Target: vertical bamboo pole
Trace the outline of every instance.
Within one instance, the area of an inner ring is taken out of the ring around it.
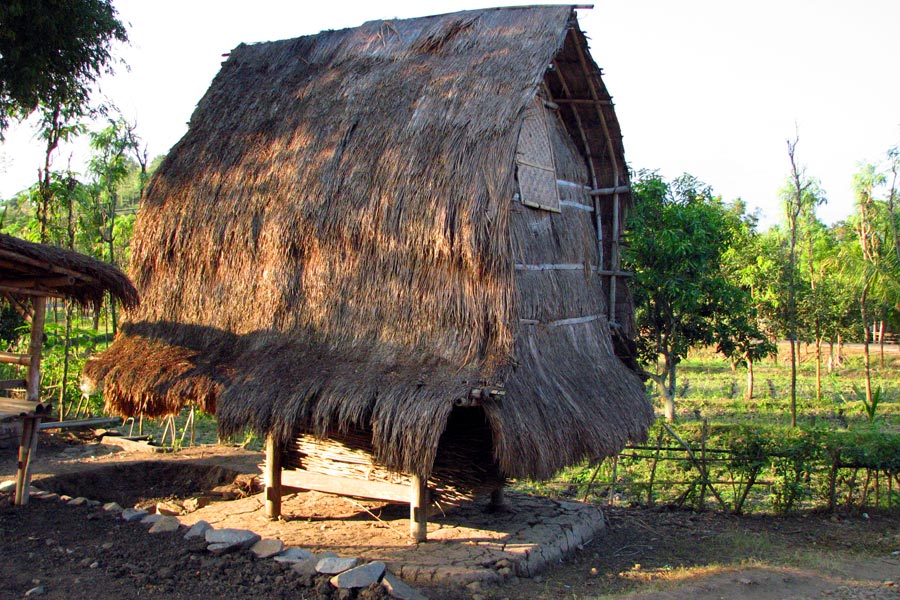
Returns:
[[[282,454],[282,446],[270,431],[266,439],[265,477],[266,517],[272,520],[277,520],[281,515],[281,501],[282,495],[281,484]]]
[[[415,474],[411,481],[410,514],[410,536],[417,542],[423,542],[427,540],[427,509],[428,497],[427,487],[425,481]]]
[[[28,489],[30,485],[30,475],[31,461],[37,444],[39,429],[41,418],[37,416],[26,417],[23,421],[23,431],[18,453],[18,457],[15,494],[14,501],[14,505],[24,505],[28,503],[29,496]]]
[[[46,311],[46,297],[34,297],[29,350],[30,361],[26,378],[26,399],[35,403],[40,401],[40,369],[42,350],[42,343]]]

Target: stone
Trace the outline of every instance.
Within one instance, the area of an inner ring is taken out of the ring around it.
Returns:
[[[153,525],[163,518],[163,515],[157,514],[148,514],[143,517],[140,521],[141,524],[146,525]]]
[[[200,520],[190,527],[187,533],[185,534],[184,539],[191,539],[201,537],[205,537],[206,532],[213,528],[207,521]]]
[[[289,548],[277,554],[274,558],[275,561],[283,563],[298,563],[311,558],[321,558],[323,557],[318,557],[313,553],[301,548]]]
[[[59,495],[55,493],[43,493],[45,494],[34,496],[38,499],[43,500],[57,500],[59,499]]]
[[[317,575],[316,566],[320,558],[316,556],[312,556],[299,562],[294,563],[291,568],[293,572],[300,576],[311,577]]]
[[[64,494],[59,496],[59,500],[62,502],[68,502],[74,498],[68,495]]]
[[[148,515],[148,511],[141,509],[128,508],[123,510],[121,515],[122,519],[128,522],[133,522],[141,520]]]
[[[119,504],[115,502],[110,502],[103,505],[103,510],[110,512],[115,512],[119,513],[123,512],[123,508]]]
[[[241,549],[246,549],[250,547],[260,540],[260,536],[252,531],[239,529],[211,529],[205,532],[205,541],[210,544],[207,549],[214,553],[223,553]]]
[[[33,597],[41,595],[45,592],[45,588],[42,586],[37,586],[32,588],[25,592],[25,597]]]
[[[72,499],[67,502],[67,505],[72,506],[81,506],[86,504],[87,502],[87,498],[83,497],[77,497]]]
[[[92,507],[97,507],[103,504],[99,501],[95,500],[87,500],[87,506]]]
[[[0,483],[0,492],[15,492],[16,484],[15,480],[6,480]]]
[[[332,577],[330,581],[333,586],[340,589],[344,589],[365,588],[379,581],[385,570],[385,564],[380,561],[373,561],[357,567],[351,568]]]
[[[316,570],[319,574],[330,575],[335,575],[341,573],[354,567],[358,564],[358,558],[325,557],[319,560],[316,566]]]
[[[390,572],[386,571],[383,576],[381,583],[387,593],[393,598],[400,600],[427,600],[427,597],[401,580],[401,579]]]
[[[258,558],[263,559],[272,557],[281,553],[284,549],[284,544],[282,540],[274,539],[262,539],[251,546],[250,551]]]
[[[164,533],[178,530],[181,524],[177,518],[173,516],[161,516],[152,526],[149,531],[150,534]]]
[[[156,504],[156,510],[157,514],[169,516],[176,516],[182,514],[182,507],[172,502],[161,501]]]
[[[190,498],[185,500],[182,504],[185,511],[189,512],[193,512],[199,509],[209,505],[211,501],[209,497],[201,496],[200,497]]]

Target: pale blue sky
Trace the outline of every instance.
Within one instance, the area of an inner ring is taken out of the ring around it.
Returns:
[[[760,0],[751,3],[720,0],[608,0],[596,2],[594,10],[579,10],[579,18],[615,103],[625,140],[626,157],[633,168],[657,168],[670,177],[687,171],[707,182],[728,200],[739,196],[761,211],[765,225],[781,219],[777,195],[789,169],[785,140],[799,130],[798,159],[821,182],[830,200],[819,212],[827,222],[845,217],[852,208],[851,178],[860,160],[880,161],[889,147],[900,142],[900,87],[895,30],[900,20],[900,3],[895,0],[864,0],[854,3],[825,0]],[[179,0],[113,0],[123,21],[128,24],[132,44],[119,52],[131,68],[104,80],[100,91],[119,106],[127,118],[137,121],[139,135],[148,143],[151,155],[164,153],[184,134],[190,114],[219,68],[223,55],[239,43],[280,39],[362,24],[365,20],[410,17],[519,2],[449,0],[430,2],[363,2],[343,0],[334,4],[281,0]],[[30,128],[25,125],[14,128],[0,149],[0,197],[8,196],[34,182],[42,154]],[[83,161],[83,145],[61,150],[54,164],[63,169],[71,156],[76,169]]]

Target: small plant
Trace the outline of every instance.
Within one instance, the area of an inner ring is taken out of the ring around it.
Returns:
[[[875,422],[876,415],[878,408],[886,396],[883,386],[879,386],[876,390],[872,390],[871,398],[873,399],[869,402],[865,391],[860,389],[856,384],[852,384],[852,388],[856,400],[860,401],[870,424]],[[847,401],[846,397],[842,396],[842,400]]]

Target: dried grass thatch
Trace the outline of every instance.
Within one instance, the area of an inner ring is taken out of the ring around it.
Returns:
[[[0,296],[43,296],[71,298],[84,305],[99,307],[106,292],[110,293],[126,308],[136,307],[139,302],[138,293],[127,277],[116,267],[70,250],[27,241],[4,234],[0,234]]]
[[[88,364],[85,373],[104,382],[107,408],[123,414],[167,415],[192,402],[216,413],[222,435],[248,428],[288,441],[298,431],[370,430],[376,459],[390,469],[428,476],[454,403],[482,385],[505,387],[506,397],[485,400],[484,409],[492,430],[495,457],[505,475],[545,477],[577,459],[615,454],[628,439],[642,438],[653,416],[638,380],[615,356],[606,317],[570,326],[531,323],[605,312],[604,283],[589,267],[599,260],[592,213],[532,215],[511,200],[517,191],[515,154],[525,109],[539,93],[552,94],[566,78],[570,89],[598,88],[608,101],[597,66],[576,56],[587,47],[570,6],[477,10],[409,20],[369,22],[358,28],[235,48],[195,112],[188,133],[172,150],[151,184],[135,225],[132,271],[144,300],[110,350]],[[558,133],[578,139],[568,142],[570,170],[584,181],[588,154],[599,185],[627,184],[621,142],[611,105],[579,117],[576,103],[560,108]],[[586,272],[548,274],[544,279],[515,270],[519,260],[550,260],[580,247],[569,260],[586,261]],[[628,331],[631,307],[621,281],[614,308],[620,330]],[[552,228],[555,248],[529,247],[529,226]]]

